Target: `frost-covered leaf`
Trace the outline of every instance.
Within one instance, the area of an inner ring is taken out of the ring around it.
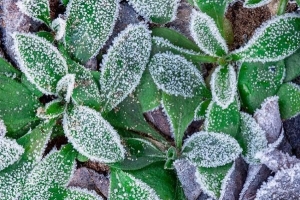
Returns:
[[[21,82],[30,92],[31,93],[36,96],[38,97],[42,97],[44,95],[41,91],[37,89],[36,85],[30,82],[26,76],[26,75],[22,73],[21,78]]]
[[[71,97],[74,89],[75,83],[75,75],[73,74],[66,74],[57,84],[56,89],[56,93],[63,97],[66,102],[69,103]]]
[[[240,119],[239,107],[238,106],[237,100],[236,99],[233,103],[228,106],[228,108],[224,109],[216,104],[215,102],[211,101],[210,105],[208,107],[206,115],[206,119],[204,125],[204,129],[205,131],[214,132],[219,132],[227,134],[233,136],[231,137],[235,137],[239,131]]]
[[[38,108],[37,112],[37,116],[42,119],[52,119],[57,117],[61,115],[65,110],[66,105],[60,100],[62,99],[56,99],[46,104],[45,107],[42,107]]]
[[[40,21],[45,23],[48,25],[50,25],[51,18],[50,17],[50,13],[49,0],[21,0],[17,2],[18,8],[19,6],[20,11],[38,21]]]
[[[99,112],[84,106],[77,106],[65,113],[63,122],[64,126],[64,130],[65,134],[78,152],[86,156],[90,159],[95,161],[109,163],[116,162],[124,159],[124,149],[122,145],[119,137],[117,133],[109,123],[104,119],[102,117]]]
[[[51,43],[54,43],[55,39],[54,35],[50,32],[44,31],[40,31],[35,34],[40,37],[45,39]]]
[[[286,83],[282,85],[281,86],[277,94],[279,97],[279,103],[281,118],[284,119],[288,119],[293,117],[299,114],[300,112],[300,103],[299,98],[300,100],[300,87],[297,85],[293,83]]]
[[[155,23],[158,23],[163,24],[172,21],[176,18],[177,10],[177,8],[179,4],[179,0],[166,0],[162,1],[152,0],[129,0],[129,4],[140,14],[145,18]]]
[[[241,112],[240,131],[236,137],[243,150],[243,155],[246,162],[250,164],[260,164],[260,160],[256,158],[257,153],[265,151],[267,148],[268,142],[266,138],[265,131],[262,130],[258,123],[256,123],[255,119],[250,116],[249,114]]]
[[[51,192],[48,190],[52,187],[61,186],[65,186],[68,182],[71,175],[75,167],[75,162],[76,152],[69,143],[68,145],[64,146],[60,151],[53,151],[48,154],[42,161],[35,166],[29,175],[24,186],[24,190],[22,194],[20,199],[23,200],[31,199],[32,200],[49,199],[51,196]]]
[[[206,112],[210,104],[211,100],[204,100],[206,101],[201,101],[200,103],[195,110],[194,115],[194,120],[200,120],[205,119]]]
[[[60,40],[64,37],[66,30],[66,21],[63,19],[59,17],[54,20],[53,20],[51,24],[51,28],[56,32],[55,37],[56,40]]]
[[[230,163],[223,166],[210,168],[198,167],[195,174],[196,176],[196,180],[200,185],[203,192],[216,199],[220,199],[219,198],[225,189],[226,184],[230,176],[234,169],[234,163]]]
[[[164,53],[160,54],[156,54],[151,60],[149,64],[150,70],[152,77],[158,88],[171,95],[175,95],[175,96],[179,95],[185,97],[192,97],[200,91],[204,87],[204,82],[201,74],[194,65],[181,56],[170,53]]]
[[[110,35],[115,24],[119,8],[119,2],[115,0],[73,0],[68,3],[66,15],[67,16],[66,25],[66,31],[64,39],[68,52],[76,59],[82,63],[86,63],[90,58],[96,56],[99,50],[104,44]]]
[[[44,39],[39,37],[32,34],[17,33],[13,35],[15,48],[15,53],[17,57],[19,64],[20,69],[22,70],[29,80],[30,82],[34,83],[39,90],[45,94],[56,94],[56,86],[58,82],[63,76],[67,74],[67,65],[65,60],[54,46],[50,43]]]
[[[149,31],[145,25],[139,24],[141,25],[129,25],[125,30],[120,33],[118,37],[114,39],[113,45],[108,51],[107,55],[104,57],[102,66],[103,66],[101,73],[100,81],[101,89],[101,97],[103,104],[102,110],[107,112],[116,106],[123,100],[127,97],[126,96],[132,92],[138,84],[146,67],[150,55],[151,47],[151,36]]]
[[[265,23],[258,29],[256,31],[253,36],[245,46],[231,53],[234,60],[240,60],[250,62],[272,62],[281,60],[295,52],[299,48],[300,44],[300,19],[299,15],[293,14],[285,14],[272,19]]]
[[[185,141],[182,152],[182,155],[188,158],[194,164],[199,167],[216,167],[224,165],[229,163],[236,159],[242,151],[238,143],[235,139],[230,136],[226,134],[220,133],[206,132],[202,131],[194,134]]]
[[[219,106],[220,106],[224,109],[226,109],[230,104],[234,102],[237,88],[236,74],[232,65],[227,65],[229,66],[218,66],[213,73],[211,77],[210,85],[211,87],[213,101]]]
[[[5,135],[7,131],[6,127],[3,121],[3,120],[0,119],[0,139],[5,136]]]
[[[68,4],[70,0],[60,0],[60,1],[64,6],[68,6],[66,5]]]
[[[4,59],[0,57],[0,75],[5,75],[5,76],[13,78],[13,79],[17,77],[21,76],[21,72],[15,68],[8,62]]]
[[[202,51],[203,51],[207,54],[213,56],[222,56],[227,54],[228,52],[228,48],[224,39],[221,35],[213,19],[207,15],[193,10],[193,12],[191,18],[190,31],[193,38]]]
[[[51,131],[55,121],[51,121],[48,123],[40,125],[24,136],[17,140],[18,144],[22,146],[26,150],[22,155],[20,160],[4,170],[0,171],[0,199],[7,200],[13,200],[17,198],[21,193],[23,189],[24,184],[28,174],[32,169],[42,158],[45,148],[46,144],[47,144],[50,137]]]
[[[245,1],[243,6],[246,8],[253,8],[260,7],[264,5],[269,3],[271,0],[247,0]]]
[[[17,161],[18,161],[21,156],[24,152],[24,151],[23,147],[18,144],[15,140],[13,140],[6,138],[0,138],[0,171],[11,165]]]
[[[274,96],[277,92],[284,79],[285,73],[284,63],[281,61],[277,63],[264,63],[266,64],[258,63],[248,63],[244,62],[241,66],[239,71],[238,80],[238,88],[240,95],[242,103],[243,108],[247,110],[248,112],[252,113],[259,108],[262,103],[267,97]]]
[[[295,53],[288,57],[284,60],[286,71],[286,75],[284,81],[284,82],[288,82],[291,81],[297,77],[300,76],[300,49],[298,49]]]
[[[103,200],[103,198],[97,194],[94,190],[89,190],[81,188],[75,187],[63,188],[65,187],[58,187],[54,188],[50,188],[51,195],[49,199],[50,200]]]

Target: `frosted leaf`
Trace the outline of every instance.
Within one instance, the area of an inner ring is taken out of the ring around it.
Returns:
[[[179,3],[179,0],[166,0],[162,1],[152,0],[129,0],[129,4],[140,14],[145,18],[155,23],[159,23],[162,24],[175,20]]]
[[[267,147],[268,142],[265,135],[265,131],[260,127],[258,123],[256,123],[255,119],[250,116],[249,114],[241,112],[241,120],[240,129],[241,129],[237,137],[240,144],[243,149],[243,153],[242,153],[246,162],[250,164],[259,164],[260,162],[256,157],[257,154],[266,150],[268,146]]]
[[[194,115],[194,120],[201,120],[205,119],[206,110],[207,110],[209,105],[210,105],[211,100],[204,100],[206,101],[201,101],[200,103],[195,110]]]
[[[23,194],[21,196],[20,200],[25,200],[29,199],[34,200],[48,199],[51,195],[49,189],[56,186],[64,186],[68,183],[69,179],[75,168],[75,162],[76,152],[73,150],[71,145],[64,146],[60,151],[53,151],[44,158],[41,162],[36,165],[28,176],[25,183],[24,188]]]
[[[51,20],[50,15],[50,13],[49,0],[21,0],[16,3],[19,8],[21,12],[29,16],[38,21],[40,21],[45,23],[48,25],[49,25]]]
[[[51,193],[51,198],[50,196],[49,200],[56,200],[60,199],[69,200],[103,200],[103,198],[97,194],[94,190],[88,190],[84,188],[74,187],[70,187],[66,188],[62,187],[55,187],[57,188],[52,188],[50,189]]]
[[[75,75],[73,74],[68,74],[61,78],[57,84],[56,89],[56,93],[63,97],[68,104],[72,95],[75,84]]]
[[[45,108],[41,107],[37,109],[37,113],[36,116],[42,119],[46,119],[47,120],[59,117],[65,110],[66,106],[64,102],[61,101],[61,99],[56,99],[48,103],[46,103]]]
[[[119,161],[124,159],[124,149],[122,145],[119,137],[117,133],[113,128],[107,121],[103,119],[99,112],[84,106],[76,106],[70,112],[65,113],[63,121],[64,130],[65,134],[78,152],[92,160],[100,162],[111,163]]]
[[[133,199],[154,200],[160,200],[160,199],[154,190],[149,186],[145,183],[129,174],[120,170],[112,170],[110,176],[110,184],[109,195],[109,199]]]
[[[70,0],[67,7],[66,16],[67,17],[66,24],[66,31],[64,39],[66,45],[67,51],[82,63],[86,63],[91,57],[95,57],[98,53],[99,49],[103,47],[108,38],[111,34],[116,21],[119,9],[119,2],[116,0]]]
[[[66,21],[64,19],[60,18],[56,18],[56,19],[52,21],[51,28],[55,31],[56,31],[55,39],[57,40],[61,40],[65,35],[66,29]]]
[[[15,49],[15,53],[17,57],[19,64],[20,69],[21,69],[31,83],[35,84],[38,89],[45,94],[55,94],[57,82],[67,73],[67,65],[65,60],[54,46],[50,43],[44,39],[39,37],[32,34],[15,33],[13,34]]]
[[[272,19],[263,24],[259,29],[257,29],[253,36],[245,46],[233,52],[232,52],[234,60],[239,60],[250,62],[268,62],[277,61],[281,60],[295,52],[299,48],[300,44],[300,16],[293,14],[285,14]]]
[[[211,87],[213,101],[215,101],[217,105],[221,106],[224,110],[225,109],[235,100],[235,98],[237,87],[236,74],[232,65],[227,65],[229,66],[218,66],[213,73],[211,77],[210,85]]]
[[[193,38],[202,51],[212,56],[222,56],[227,54],[228,52],[228,48],[224,39],[221,35],[213,19],[207,15],[193,10],[191,17],[190,31]]]
[[[270,2],[272,1],[270,0],[247,0],[245,1],[243,6],[246,8],[254,8],[264,6],[264,5],[269,3]]]
[[[7,132],[6,127],[3,120],[0,119],[0,139],[5,136],[6,132]]]
[[[139,24],[141,25],[129,25],[125,30],[120,33],[118,37],[114,39],[113,46],[110,47],[107,54],[104,58],[102,64],[103,68],[101,72],[100,82],[101,88],[101,98],[104,104],[103,111],[109,111],[120,103],[129,94],[133,91],[138,84],[146,67],[150,55],[151,47],[151,37],[150,32],[145,25]]]
[[[194,164],[199,167],[215,167],[224,165],[229,163],[236,159],[242,151],[237,141],[232,137],[222,133],[218,133],[208,132],[201,131],[194,134],[185,141],[182,152],[182,155],[187,157]]]
[[[204,86],[204,82],[202,76],[193,64],[181,56],[170,53],[164,53],[160,54],[156,54],[151,60],[149,64],[151,74],[158,88],[161,89],[168,94],[175,95],[175,96],[180,95],[184,97],[193,97],[199,88]]]
[[[20,156],[24,153],[24,148],[18,144],[15,140],[13,140],[6,138],[2,137],[4,138],[0,138],[0,171],[19,160]]]
[[[300,113],[300,104],[299,100],[300,96],[300,86],[293,83],[287,83],[282,85],[281,86],[277,94],[279,97],[279,105],[281,117],[283,119],[288,119],[294,117]]]

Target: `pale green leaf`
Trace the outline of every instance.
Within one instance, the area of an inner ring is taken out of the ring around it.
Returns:
[[[18,161],[21,156],[24,152],[24,148],[21,146],[14,140],[9,139],[4,137],[5,138],[0,138],[0,171],[11,165],[17,161]]]

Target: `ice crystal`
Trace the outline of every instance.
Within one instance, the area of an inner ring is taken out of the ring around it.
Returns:
[[[75,84],[75,75],[73,74],[67,74],[57,83],[56,92],[56,93],[61,95],[65,100],[67,102],[69,102],[72,95]]]
[[[70,112],[65,113],[63,122],[64,126],[64,131],[69,140],[78,151],[85,156],[92,160],[100,162],[110,163],[119,161],[124,159],[124,149],[122,145],[119,137],[117,133],[113,128],[107,121],[103,119],[99,112],[84,106],[78,106],[73,108]]]
[[[145,25],[139,24],[141,25],[129,25],[125,30],[120,33],[118,37],[114,39],[113,45],[108,51],[107,55],[104,57],[102,66],[103,66],[101,73],[100,81],[101,89],[101,98],[105,104],[103,110],[109,111],[116,106],[129,94],[133,91],[138,84],[146,67],[150,55],[151,47],[151,37],[150,32]]]
[[[200,48],[202,50],[206,53],[212,56],[222,56],[228,53],[228,48],[224,39],[221,35],[213,19],[207,15],[193,10],[191,18],[190,30],[193,38],[197,44]]]
[[[185,142],[183,148],[182,155],[186,156],[189,160],[197,166],[206,167],[215,167],[224,165],[229,163],[236,159],[242,151],[237,141],[233,138],[227,135],[222,133],[204,132],[203,131],[194,134],[189,138]]]
[[[6,127],[3,120],[0,119],[0,139],[5,136],[6,132],[7,132]]]
[[[150,67],[150,72],[158,88],[169,94],[174,95],[180,95],[184,97],[193,97],[197,89],[204,84],[202,76],[193,64],[181,56],[170,53],[164,53],[160,54],[156,54],[151,60],[149,65]]]
[[[55,39],[57,40],[61,40],[65,35],[66,29],[66,21],[60,17],[52,21],[51,28],[56,31]]]
[[[24,152],[24,148],[18,144],[15,140],[13,140],[6,138],[0,138],[0,171],[16,162]]]

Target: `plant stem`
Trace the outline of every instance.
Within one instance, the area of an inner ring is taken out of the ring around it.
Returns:
[[[190,56],[192,60],[204,63],[215,63],[219,60],[217,59],[219,58],[210,56],[204,55],[192,55]]]
[[[285,13],[288,2],[288,0],[280,0],[279,3],[277,13],[277,15],[283,15]]]

